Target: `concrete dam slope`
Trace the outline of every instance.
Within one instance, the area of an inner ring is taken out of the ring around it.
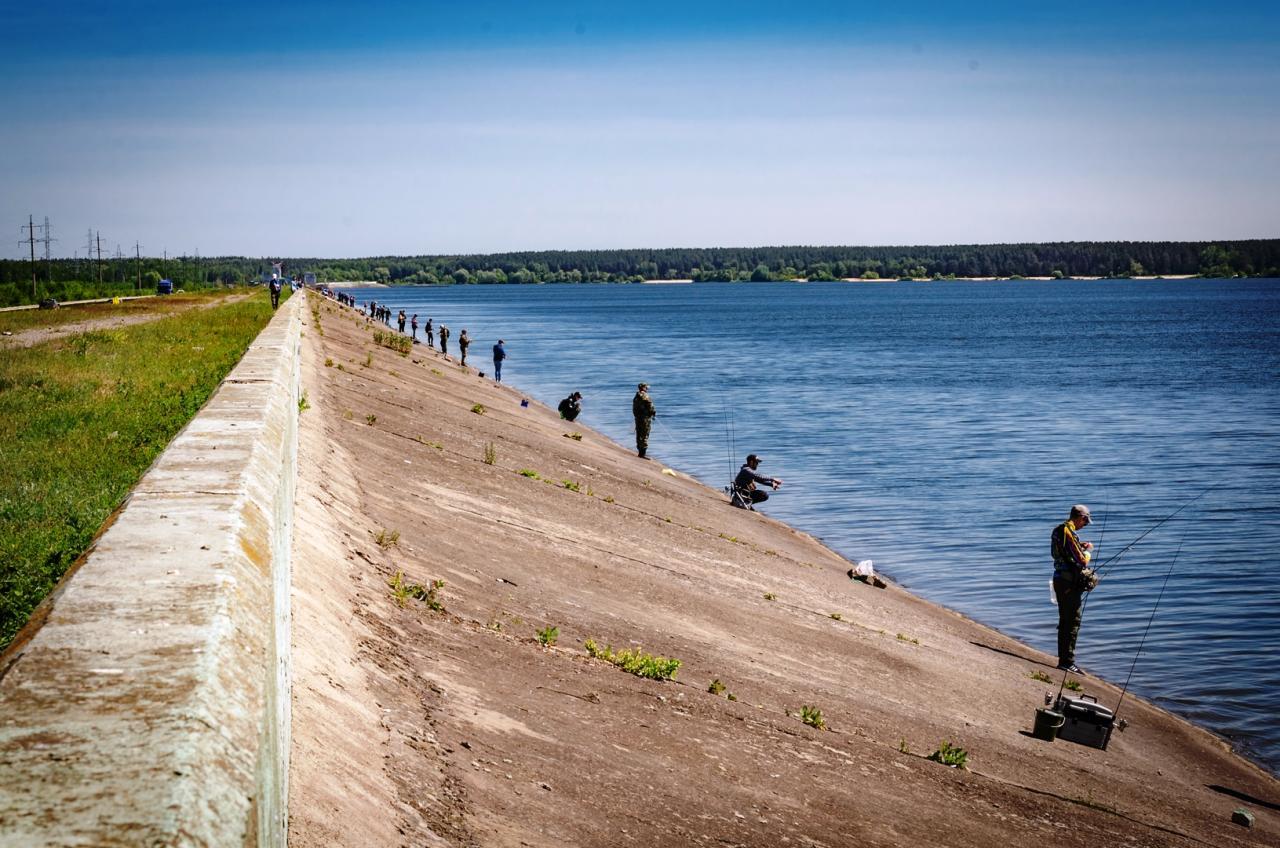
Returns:
[[[289,836],[293,845],[672,845],[1233,846],[1278,844],[1280,781],[1231,753],[1221,740],[1130,695],[1125,702],[1126,731],[1115,733],[1107,751],[1031,737],[1035,709],[1058,683],[1053,658],[892,586],[881,591],[845,577],[850,564],[812,538],[759,514],[732,509],[722,495],[557,414],[419,344],[406,356],[374,343],[372,326],[351,309],[324,300],[304,321],[302,381],[312,407],[302,414],[294,550],[293,736]],[[681,660],[674,682],[638,677],[583,650],[586,641]],[[967,751],[967,769],[954,769],[926,759],[946,741]],[[1114,707],[1117,687],[1084,675],[1084,692]],[[1251,829],[1230,821],[1240,806],[1257,816]],[[487,345],[477,342],[472,364],[488,371]],[[630,403],[628,397],[588,397],[588,405]]]

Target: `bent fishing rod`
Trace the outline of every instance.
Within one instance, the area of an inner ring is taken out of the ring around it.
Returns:
[[[1101,581],[1103,571],[1118,560],[1141,541],[1161,526],[1171,520],[1188,507],[1217,487],[1220,483],[1214,483],[1184,503],[1171,513],[1158,521],[1123,548],[1104,562],[1097,566],[1095,572]]]

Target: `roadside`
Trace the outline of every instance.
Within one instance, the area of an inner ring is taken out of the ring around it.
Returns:
[[[0,315],[0,349],[29,347],[53,340],[93,330],[114,329],[155,320],[195,309],[206,309],[240,301],[253,296],[255,291],[233,291],[168,296],[164,298],[126,300],[116,305],[108,301],[81,305],[63,306],[51,311],[17,311]],[[260,294],[266,298],[265,289]]]
[[[1269,845],[1280,839],[1280,782],[1232,753],[1214,736],[1129,695],[1125,703],[1130,727],[1103,750],[1031,738],[1032,717],[1049,685],[1031,675],[1052,673],[1053,658],[892,586],[882,591],[847,579],[849,563],[808,536],[760,514],[731,509],[721,495],[556,414],[418,344],[404,356],[374,343],[370,326],[352,310],[312,296],[303,343],[303,381],[311,407],[302,413],[294,564],[294,710],[290,840],[296,845],[924,845]],[[674,680],[643,679],[586,653],[585,641],[681,660]],[[926,759],[946,742],[966,750],[967,769],[952,769]],[[1114,705],[1117,688],[1085,675],[1084,691]],[[1258,817],[1251,831],[1230,823],[1231,811],[1243,805]]]

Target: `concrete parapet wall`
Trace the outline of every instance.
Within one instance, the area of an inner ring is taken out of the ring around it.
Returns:
[[[0,660],[0,845],[275,845],[285,843],[289,725],[289,556],[297,449],[300,317],[305,295],[288,300],[206,405],[143,477],[115,519]]]

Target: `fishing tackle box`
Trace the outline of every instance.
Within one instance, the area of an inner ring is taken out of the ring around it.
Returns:
[[[1113,711],[1099,704],[1094,697],[1087,695],[1077,697],[1059,696],[1053,710],[1063,715],[1065,720],[1057,734],[1057,738],[1100,749],[1106,750],[1115,722]]]

